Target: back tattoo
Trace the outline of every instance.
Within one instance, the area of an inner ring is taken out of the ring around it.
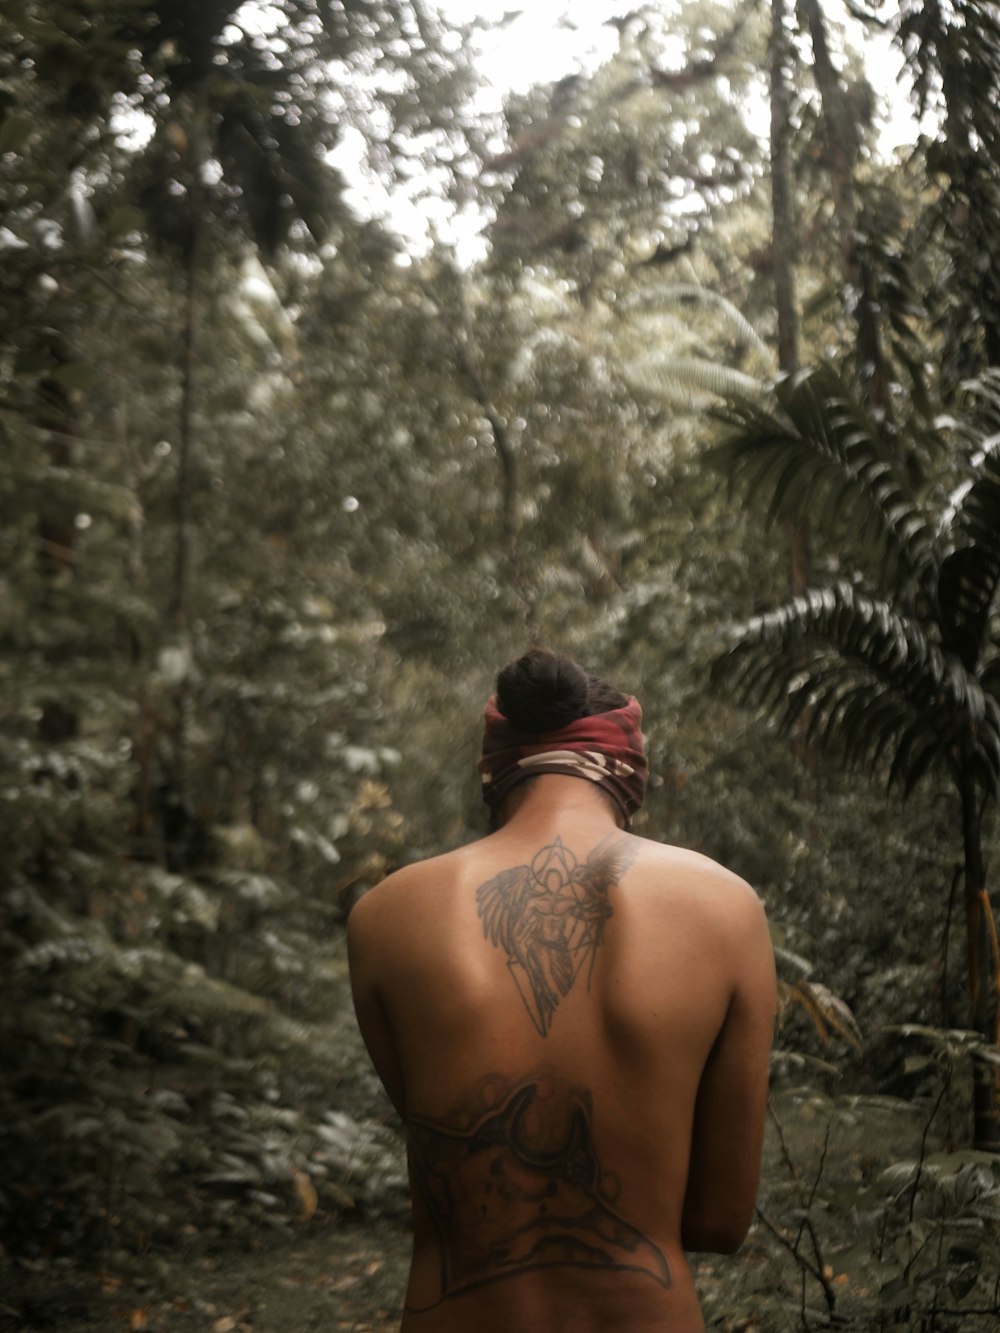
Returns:
[[[617,1211],[618,1179],[602,1169],[593,1143],[591,1094],[585,1089],[542,1071],[519,1082],[494,1075],[484,1080],[472,1099],[441,1121],[412,1116],[408,1119],[410,1171],[434,1222],[440,1245],[439,1292],[428,1304],[408,1307],[415,1312],[430,1309],[444,1299],[529,1270],[559,1266],[643,1274],[665,1289],[671,1287],[671,1274],[663,1251]]]
[[[634,860],[637,850],[634,840],[616,832],[608,835],[591,850],[583,866],[559,838],[541,849],[529,864],[502,871],[477,889],[477,908],[487,940],[507,954],[509,968],[529,1015],[542,1037],[548,1034],[557,1005],[570,991],[581,969],[586,965],[588,989],[596,954],[603,938],[604,927],[613,910],[607,896]]]

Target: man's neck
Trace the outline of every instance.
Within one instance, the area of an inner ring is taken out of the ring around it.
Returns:
[[[500,831],[520,837],[562,830],[568,831],[576,827],[601,835],[622,827],[622,821],[616,818],[609,801],[595,785],[581,778],[556,774],[543,774],[534,779],[501,825]]]

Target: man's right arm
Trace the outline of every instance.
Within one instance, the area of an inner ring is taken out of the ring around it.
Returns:
[[[395,1042],[382,1000],[378,980],[379,966],[384,966],[391,923],[387,918],[385,909],[386,889],[382,886],[369,892],[352,908],[347,925],[347,943],[352,995],[359,1028],[373,1064],[392,1102],[401,1115],[405,1115],[405,1098],[401,1065]]]
[[[704,1067],[696,1100],[689,1171],[682,1217],[682,1243],[685,1249],[731,1253],[739,1247],[752,1220],[759,1175],[767,1098],[769,1058],[776,1004],[776,987],[773,955],[763,907],[748,886],[740,884],[727,920],[727,933],[732,942],[734,983],[727,1014]]]

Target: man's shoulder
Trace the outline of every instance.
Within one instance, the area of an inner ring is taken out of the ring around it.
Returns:
[[[704,854],[689,848],[638,838],[643,848],[636,860],[644,869],[651,889],[655,890],[659,883],[669,884],[706,908],[717,908],[729,916],[741,919],[763,914],[763,907],[760,897],[752,886],[738,874],[721,863]]]
[[[440,884],[444,876],[448,875],[456,864],[463,848],[408,864],[393,872],[367,891],[352,908],[348,922],[349,928],[353,922],[356,930],[363,922],[374,922],[384,916],[396,916],[403,906],[412,902],[415,896],[427,885]]]
[[[750,885],[735,872],[707,855],[687,847],[634,836],[641,849],[641,857],[650,866],[669,868],[676,873],[704,881],[712,881],[728,888],[735,893],[755,893]]]

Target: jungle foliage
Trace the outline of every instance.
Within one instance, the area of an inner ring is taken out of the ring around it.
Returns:
[[[499,120],[474,109],[473,37],[416,0],[282,0],[273,4],[13,1],[0,18],[0,779],[0,1244],[10,1274],[68,1261],[108,1269],[327,1214],[405,1210],[401,1141],[359,1049],[346,989],[342,926],[353,899],[395,866],[477,836],[479,711],[497,665],[534,638],[563,648],[643,698],[653,767],[640,833],[700,848],[754,882],[772,917],[782,996],[764,1184],[748,1264],[702,1262],[697,1278],[710,1327],[985,1330],[1000,1311],[1000,1169],[996,1130],[998,953],[991,885],[1000,754],[1000,332],[997,327],[1000,28],[990,5],[676,0],[620,18],[618,52],[594,70],[509,96]],[[329,154],[353,134],[365,140],[368,170],[401,187],[424,175],[485,219],[482,258],[395,235],[389,220],[364,216]],[[902,54],[920,132],[897,154],[880,147],[880,101],[857,51],[875,39]]]

